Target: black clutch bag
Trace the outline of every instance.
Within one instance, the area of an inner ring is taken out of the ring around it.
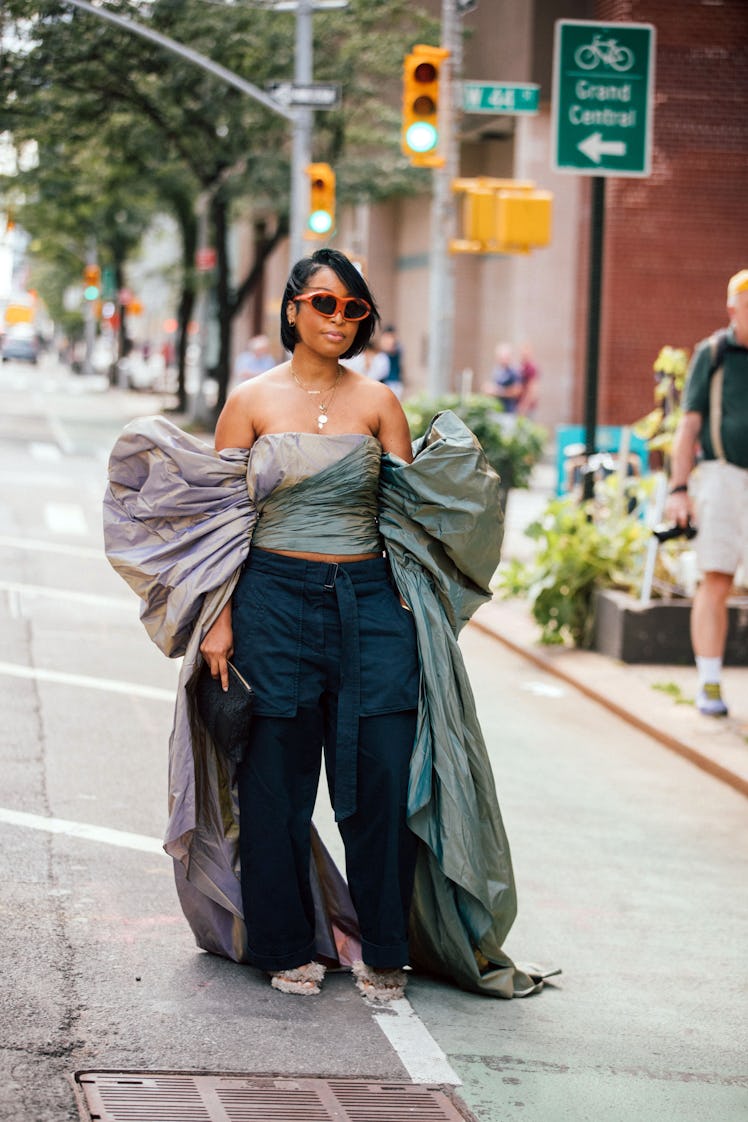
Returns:
[[[250,729],[254,699],[253,689],[232,663],[228,662],[229,690],[223,691],[220,679],[212,678],[208,663],[204,662],[196,678],[194,688],[194,699],[198,715],[218,750],[233,763],[240,763],[246,748]]]

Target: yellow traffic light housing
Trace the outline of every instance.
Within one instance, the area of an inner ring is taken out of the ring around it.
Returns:
[[[547,246],[551,241],[552,197],[550,192],[536,189],[533,182],[478,177],[474,179],[455,179],[452,184],[453,191],[462,194],[462,237],[450,242],[450,250],[455,253],[528,253],[531,249]]]
[[[98,264],[87,264],[84,269],[84,298],[89,301],[94,301],[99,299],[101,295],[101,271]]]
[[[309,205],[305,236],[307,238],[325,239],[333,232],[335,224],[335,199],[336,179],[334,170],[328,163],[312,163],[307,166],[305,171],[310,181]]]
[[[531,248],[546,247],[551,241],[552,193],[539,190],[521,191],[509,189],[499,191],[497,198],[497,239],[501,248],[500,252],[512,252],[527,253]]]
[[[439,128],[440,94],[442,67],[450,52],[443,48],[418,43],[404,60],[403,75],[403,102],[401,144],[402,150],[414,166],[439,167],[444,165],[444,159],[438,152],[440,139]]]

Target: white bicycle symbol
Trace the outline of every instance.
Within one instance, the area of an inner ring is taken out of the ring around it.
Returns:
[[[613,38],[606,40],[599,35],[593,35],[593,42],[580,46],[576,51],[574,57],[575,61],[580,68],[587,70],[593,69],[601,64],[608,66],[612,69],[621,72],[628,70],[634,64],[634,55],[630,49],[621,45]]]

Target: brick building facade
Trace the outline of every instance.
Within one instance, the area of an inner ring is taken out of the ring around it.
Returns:
[[[594,20],[653,23],[657,33],[652,176],[645,179],[610,178],[606,184],[606,225],[598,407],[599,422],[620,424],[632,421],[652,408],[652,363],[663,344],[692,348],[694,343],[725,323],[725,290],[728,277],[748,264],[748,3],[744,0],[599,0],[594,5]],[[577,381],[574,410],[581,416],[581,385]]]

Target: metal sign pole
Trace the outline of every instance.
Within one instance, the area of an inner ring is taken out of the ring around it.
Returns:
[[[454,0],[442,0],[442,45],[451,52],[442,71],[447,77],[446,88],[441,90],[439,124],[440,140],[439,149],[446,159],[443,167],[434,169],[430,239],[428,374],[428,390],[434,396],[446,393],[450,386],[453,350],[454,308],[454,260],[448,252],[449,241],[455,236],[454,204],[450,185],[459,173],[458,147],[455,124],[456,111],[454,93],[461,69],[461,34]]]
[[[584,478],[583,499],[591,498],[594,491],[594,481],[589,462],[596,450],[599,349],[603,255],[604,249],[605,178],[599,175],[592,180],[592,211],[591,216],[588,291],[586,375],[585,388],[585,452],[587,467]]]
[[[305,106],[297,106],[294,110],[294,119],[292,137],[291,204],[290,241],[289,248],[291,266],[305,254],[304,233],[306,214],[305,200],[308,190],[305,169],[311,161],[311,143],[313,124],[313,110]],[[297,0],[294,81],[300,84],[308,84],[312,82],[313,60],[312,16],[313,8],[312,0]]]

